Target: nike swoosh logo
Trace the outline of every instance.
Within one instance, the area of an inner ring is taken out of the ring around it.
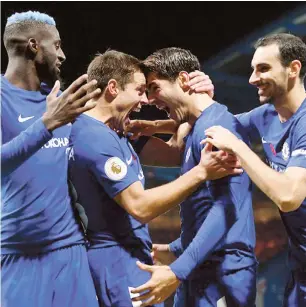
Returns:
[[[19,123],[20,121],[21,123],[31,119],[35,117],[33,116],[27,117],[23,117],[20,115],[19,115],[18,119]]]
[[[264,138],[263,136],[262,138],[262,142],[263,144],[268,143]]]
[[[133,157],[131,156],[129,160],[127,158],[126,161],[129,166],[132,162]]]

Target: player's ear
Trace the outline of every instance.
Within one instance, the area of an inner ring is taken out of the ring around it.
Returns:
[[[302,66],[300,61],[299,60],[295,60],[291,62],[289,68],[289,78],[292,79],[299,77],[300,72],[301,68],[301,66]]]
[[[115,98],[116,98],[119,92],[118,84],[116,80],[114,79],[110,79],[108,82],[107,86],[107,90],[112,97]]]
[[[29,57],[30,55],[30,58],[34,58],[36,55],[39,49],[39,46],[37,40],[33,38],[29,38],[27,46],[27,53]]]
[[[189,84],[188,86],[189,79],[190,81],[189,75],[186,71],[182,71],[179,73],[178,80],[180,86],[184,91],[189,90]]]

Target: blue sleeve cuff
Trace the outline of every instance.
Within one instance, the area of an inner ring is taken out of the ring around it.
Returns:
[[[42,137],[42,141],[48,142],[46,141],[50,140],[53,136],[53,133],[48,130],[42,120],[42,118],[40,118],[35,123],[34,122],[32,126],[35,126],[35,131],[37,128],[37,132],[40,133],[41,137]]]
[[[176,276],[180,281],[186,280],[196,265],[191,257],[186,253],[182,253],[178,259],[173,262],[170,266],[171,269]]]
[[[178,258],[183,252],[183,250],[181,242],[181,238],[179,238],[169,244],[169,248],[172,253]]]

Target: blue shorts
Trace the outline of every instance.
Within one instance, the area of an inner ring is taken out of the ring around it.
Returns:
[[[83,245],[75,245],[75,246],[59,249],[48,253],[33,256],[17,255],[3,255],[1,259],[2,271],[1,307],[7,307],[82,307],[86,306],[91,307],[98,307],[98,303],[92,278],[90,274],[86,249]]]
[[[233,272],[233,273],[220,276],[217,276],[216,271],[209,271],[203,272],[203,275],[197,279],[184,281],[177,290],[174,300],[174,306],[177,307],[226,307],[254,307],[256,298],[256,271],[257,265],[251,267]]]
[[[98,298],[101,306],[106,307],[132,307],[132,303],[129,291],[129,286],[134,288],[143,284],[151,278],[151,274],[138,268],[136,264],[137,260],[147,264],[152,264],[152,260],[139,249],[135,249],[129,252],[121,246],[115,246],[106,248],[90,249],[88,251],[88,258],[91,271],[95,285]],[[164,305],[163,304],[153,305],[161,307]]]
[[[306,305],[306,272],[302,272],[297,270],[296,271],[292,271],[291,270],[289,279],[287,283],[284,295],[283,307],[305,307]]]

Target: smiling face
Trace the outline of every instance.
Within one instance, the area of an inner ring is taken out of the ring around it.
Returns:
[[[284,67],[282,64],[280,59],[279,48],[276,44],[260,47],[256,50],[252,60],[252,64],[253,72],[249,80],[250,83],[258,88],[258,92],[260,103],[271,103],[276,100],[282,97],[288,90],[288,83],[290,70],[289,67]]]
[[[143,73],[138,71],[139,72],[135,72],[132,78],[132,81],[128,83],[124,86],[124,89],[120,89],[114,101],[113,101],[115,123],[116,128],[121,131],[124,131],[126,126],[128,125],[130,121],[129,117],[132,111],[139,112],[142,104],[149,103],[146,94],[146,81],[145,77]]]
[[[170,47],[158,50],[146,58],[143,62],[146,69],[147,77],[147,84],[149,95],[149,102],[156,105],[159,108],[167,111],[169,117],[174,120],[179,124],[188,120],[188,108],[190,95],[188,83],[189,81],[189,77],[188,73],[200,69],[200,63],[196,56],[192,54],[189,50],[175,47]]]
[[[154,104],[158,109],[163,110],[167,113],[168,117],[174,120],[179,123],[183,122],[184,120],[182,113],[180,109],[181,104],[179,102],[181,99],[182,90],[177,81],[170,81],[163,78],[159,78],[156,73],[149,73],[147,77],[148,98],[150,104]]]

